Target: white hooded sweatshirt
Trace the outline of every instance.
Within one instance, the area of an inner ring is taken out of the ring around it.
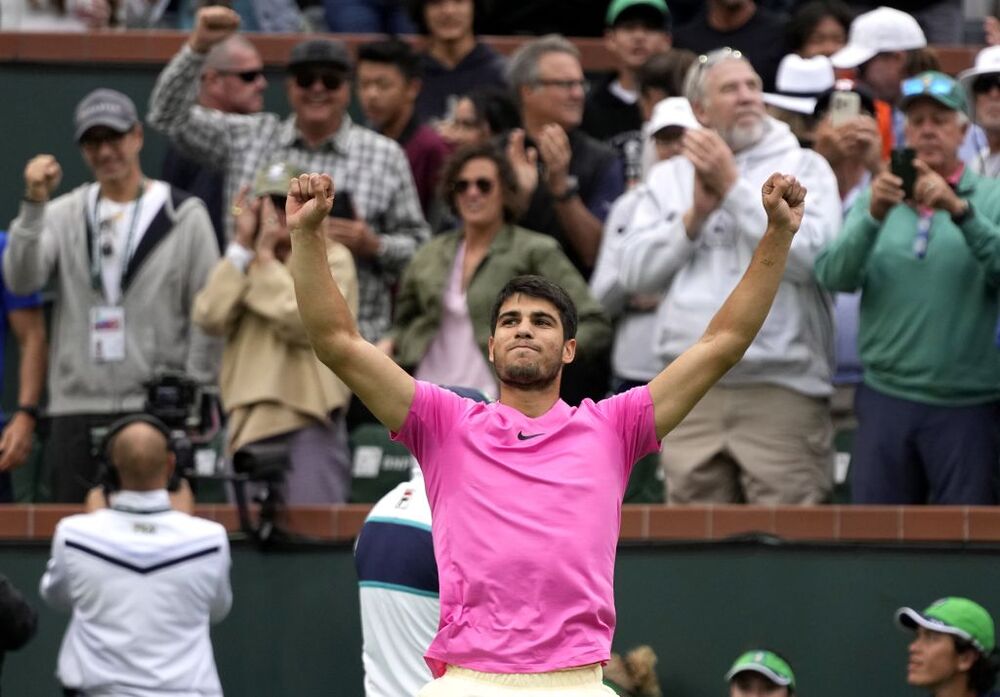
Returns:
[[[723,385],[776,384],[810,396],[826,396],[832,393],[833,336],[831,297],[816,284],[813,268],[818,251],[838,234],[841,223],[840,199],[835,176],[826,160],[811,150],[801,148],[785,123],[768,117],[765,133],[758,143],[735,154],[739,178],[716,210],[708,217],[694,241],[686,236],[682,216],[692,206],[694,170],[689,160],[679,156],[660,163],[651,170],[646,183],[653,196],[644,196],[632,217],[629,244],[623,252],[620,282],[630,292],[667,292],[659,309],[654,340],[659,354],[667,364],[700,339],[710,320],[746,271],[755,248],[765,232],[767,219],[761,200],[761,186],[773,172],[794,175],[807,189],[804,218],[791,246],[785,275],[764,325],[742,360],[721,380]]]

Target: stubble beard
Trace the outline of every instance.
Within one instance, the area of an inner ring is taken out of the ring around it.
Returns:
[[[521,365],[513,365],[495,366],[495,372],[500,383],[506,386],[526,391],[542,391],[548,389],[556,380],[560,374],[561,364],[557,363],[549,370],[543,370],[543,366],[535,362]]]

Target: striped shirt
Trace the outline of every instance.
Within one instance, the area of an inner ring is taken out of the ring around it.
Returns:
[[[225,200],[234,201],[241,187],[252,183],[258,170],[270,164],[282,161],[302,171],[330,173],[337,191],[349,191],[357,213],[382,239],[376,259],[356,259],[360,297],[358,322],[362,335],[371,342],[381,337],[389,327],[391,306],[390,288],[422,242],[429,236],[406,155],[396,142],[354,123],[346,113],[339,129],[318,145],[310,146],[302,139],[292,115],[284,119],[273,113],[229,114],[196,105],[197,91],[204,57],[185,45],[161,72],[151,97],[148,123],[165,133],[184,154],[226,172]],[[227,239],[232,239],[234,221],[227,211],[225,223]]]

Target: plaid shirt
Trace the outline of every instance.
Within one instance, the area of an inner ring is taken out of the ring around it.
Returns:
[[[356,124],[345,114],[340,129],[314,148],[304,142],[296,128],[294,114],[283,120],[273,113],[229,114],[196,105],[198,82],[204,59],[186,44],[161,72],[151,96],[148,122],[168,135],[183,153],[226,173],[226,200],[234,201],[242,185],[250,185],[261,168],[280,161],[306,172],[329,172],[338,191],[350,191],[357,214],[382,238],[378,255],[373,259],[356,259],[360,295],[358,323],[363,337],[374,342],[390,327],[391,299],[389,289],[415,253],[417,247],[429,238],[429,228],[424,220],[407,158],[396,142]],[[232,238],[234,221],[226,208],[225,221],[227,238]]]

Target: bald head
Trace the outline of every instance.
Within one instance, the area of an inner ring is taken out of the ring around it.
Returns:
[[[111,443],[110,458],[119,474],[122,488],[126,490],[145,491],[165,488],[174,465],[174,455],[169,451],[167,438],[155,426],[142,422],[136,422],[128,425],[115,435]]]
[[[248,55],[260,60],[259,54],[256,48],[244,35],[234,34],[212,47],[206,55],[203,68],[224,71],[238,69],[239,58]]]
[[[263,106],[263,93],[267,85],[261,57],[254,45],[243,36],[236,34],[215,45],[206,56],[201,75],[201,87],[199,93],[199,103],[205,107],[229,113],[251,114],[260,111]]]

